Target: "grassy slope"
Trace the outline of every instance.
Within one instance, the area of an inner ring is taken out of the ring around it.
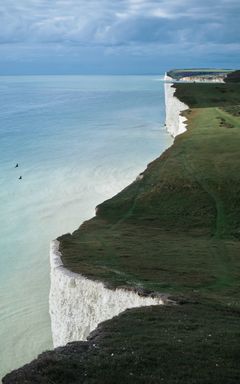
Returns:
[[[82,273],[89,277],[103,280],[109,286],[129,286],[145,290],[175,293],[191,295],[196,294],[226,302],[239,304],[240,268],[239,247],[240,223],[240,120],[238,115],[227,112],[234,107],[235,112],[239,111],[240,97],[240,84],[177,84],[177,95],[180,99],[190,105],[191,109],[186,113],[189,128],[186,133],[176,138],[174,145],[159,158],[150,164],[143,175],[143,179],[135,182],[117,195],[99,206],[97,217],[85,223],[71,235],[65,235],[60,238],[64,264],[73,271]]]
[[[207,305],[189,303],[181,306],[171,307],[152,307],[129,310],[110,321],[103,323],[87,343],[74,343],[54,351],[45,353],[37,360],[17,372],[6,377],[2,384],[119,384],[239,384],[239,360],[240,356],[239,343],[239,312]]]

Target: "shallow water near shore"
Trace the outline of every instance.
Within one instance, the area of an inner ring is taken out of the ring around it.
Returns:
[[[49,244],[51,240],[66,232],[71,232],[79,226],[82,221],[94,216],[94,206],[118,192],[136,178],[146,165],[171,145],[172,139],[164,128],[165,113],[163,87],[159,76],[30,76],[26,77],[0,77],[0,199],[1,203],[0,266],[0,377],[9,371],[31,360],[44,350],[52,347],[50,323],[48,312],[48,295],[50,282],[49,271]]]

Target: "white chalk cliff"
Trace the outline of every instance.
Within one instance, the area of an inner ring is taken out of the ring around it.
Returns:
[[[88,279],[82,275],[71,272],[64,267],[61,260],[61,255],[59,251],[59,243],[56,239],[51,245],[50,259],[51,269],[51,285],[49,301],[53,341],[54,347],[62,346],[72,341],[86,340],[87,336],[102,322],[115,316],[129,308],[163,304],[164,300],[160,297],[144,297],[132,291],[121,289],[112,290],[105,287],[102,282],[95,281]]]
[[[209,83],[224,83],[224,81],[226,77],[226,75],[212,76],[208,75],[210,76],[191,76],[183,77],[179,80],[186,82]]]
[[[79,274],[74,273],[70,271],[63,266],[59,249],[59,242],[56,240],[51,243],[50,259],[51,271],[51,285],[49,299],[49,309],[51,320],[52,334],[54,347],[62,346],[72,341],[86,340],[88,336],[98,325],[98,324],[115,316],[127,309],[137,307],[164,304],[164,296],[160,297],[152,297],[140,296],[137,292],[122,289],[110,290],[101,282],[91,280]],[[167,131],[174,137],[186,131],[185,119],[181,114],[182,111],[188,109],[187,105],[179,101],[174,95],[175,90],[172,86],[172,78],[165,76],[166,81],[165,86],[166,120]]]
[[[186,119],[181,113],[189,108],[187,105],[182,102],[176,97],[174,96],[175,88],[171,86],[175,83],[173,79],[166,74],[164,79],[165,83],[164,85],[165,91],[165,99],[166,121],[166,126],[169,133],[174,137],[185,132],[187,128],[186,127]]]

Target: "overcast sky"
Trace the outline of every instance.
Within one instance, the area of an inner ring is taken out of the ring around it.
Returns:
[[[174,67],[192,67],[196,66],[205,67],[214,66],[234,68],[239,67],[240,49],[239,32],[240,0],[114,0],[0,0],[0,74],[15,73],[57,73],[95,73],[127,73],[161,73],[165,70]]]

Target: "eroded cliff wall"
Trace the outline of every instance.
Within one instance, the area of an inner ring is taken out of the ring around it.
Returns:
[[[73,341],[86,340],[90,332],[94,330],[100,323],[117,315],[127,309],[137,307],[163,304],[163,297],[144,297],[133,291],[121,289],[111,290],[105,287],[103,283],[87,279],[84,276],[71,272],[64,267],[61,260],[61,255],[59,251],[59,243],[56,239],[51,245],[50,259],[51,267],[51,285],[49,301],[53,341],[54,347],[62,346],[69,342]]]
[[[180,113],[188,109],[188,106],[180,101],[177,97],[174,96],[175,90],[174,86],[172,88],[173,83],[173,79],[165,74],[165,82],[164,86],[165,90],[165,100],[166,122],[166,126],[169,133],[174,137],[186,131],[186,123],[185,125],[186,118]]]

